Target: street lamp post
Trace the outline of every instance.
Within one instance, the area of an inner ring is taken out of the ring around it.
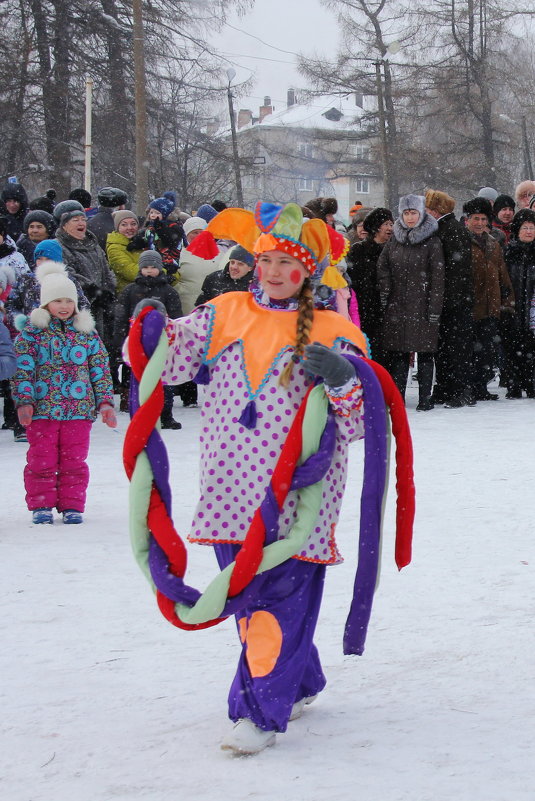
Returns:
[[[147,144],[147,120],[144,51],[143,16],[142,7],[142,0],[132,0],[133,20],[133,53],[135,84],[135,161],[136,183],[136,204],[138,215],[144,211],[148,198],[148,167]]]
[[[232,90],[231,89],[231,82],[236,74],[234,68],[228,68],[226,72],[228,79],[228,83],[227,94],[230,120],[233,155],[233,161],[237,196],[238,206],[243,208],[244,204],[238,149],[236,127]]]

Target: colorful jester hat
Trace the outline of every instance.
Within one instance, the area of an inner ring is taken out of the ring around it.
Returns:
[[[254,212],[236,208],[225,209],[209,222],[208,229],[216,238],[229,238],[256,255],[266,252],[276,250],[282,251],[299,260],[310,274],[322,273],[330,264],[334,254],[343,251],[345,239],[342,235],[331,229],[320,219],[304,219],[300,206],[294,203],[283,205],[265,202],[257,202]]]

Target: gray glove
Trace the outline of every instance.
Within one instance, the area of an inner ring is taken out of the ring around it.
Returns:
[[[312,376],[320,376],[326,384],[332,387],[340,387],[346,384],[351,378],[355,377],[355,370],[352,364],[346,359],[331,349],[319,343],[314,343],[306,346],[304,354],[305,358],[303,364],[306,372]]]
[[[165,319],[167,316],[167,312],[165,307],[162,302],[155,298],[144,298],[136,304],[133,313],[133,317],[137,318],[141,312],[144,307],[150,306],[154,307],[154,309],[162,314]]]

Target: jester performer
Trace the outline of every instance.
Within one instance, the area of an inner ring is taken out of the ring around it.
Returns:
[[[388,435],[387,406],[397,440],[397,480],[398,498],[396,561],[400,568],[410,561],[414,497],[411,444],[403,402],[387,373],[368,358],[366,335],[329,305],[337,293],[329,290],[328,274],[347,249],[345,239],[319,219],[304,219],[298,204],[258,203],[254,212],[228,208],[216,216],[202,235],[234,240],[256,256],[255,276],[249,292],[227,293],[166,324],[169,348],[162,375],[164,384],[175,385],[194,379],[205,385],[202,413],[200,494],[188,540],[213,547],[222,573],[249,557],[249,534],[261,517],[264,552],[290,540],[298,543],[279,564],[262,563],[253,580],[227,600],[219,617],[235,614],[242,647],[238,668],[229,693],[229,717],[234,724],[221,746],[234,754],[254,754],[275,743],[276,738],[325,687],[326,681],[313,639],[321,603],[326,567],[342,561],[334,536],[345,489],[349,443],[365,437],[365,465],[360,524],[359,559],[353,599],[345,630],[344,653],[361,654],[378,573],[382,503],[386,479]],[[314,401],[326,410],[322,430],[309,423],[309,433],[319,441],[289,475],[284,473],[289,460],[285,449],[299,427],[305,432],[308,410]],[[138,322],[145,312],[158,313],[158,302],[145,299],[138,310]],[[315,502],[304,501],[305,492],[315,490]],[[157,589],[165,595],[165,580]]]

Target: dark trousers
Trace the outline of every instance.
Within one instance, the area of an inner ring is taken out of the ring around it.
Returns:
[[[465,395],[471,384],[473,337],[473,319],[471,310],[451,310],[445,308],[442,313],[437,351],[435,355],[436,381],[434,393],[442,400],[448,400]]]
[[[174,393],[178,395],[182,400],[184,406],[189,406],[197,404],[197,384],[193,381],[189,381],[174,387]]]
[[[434,366],[434,353],[417,353],[418,364],[419,403],[429,399],[431,395]],[[406,387],[410,362],[410,352],[395,352],[393,351],[389,353],[389,371],[398,389],[404,398]]]
[[[493,318],[485,318],[474,322],[474,331],[472,361],[472,386],[476,394],[485,393],[487,389],[487,384],[494,376],[495,350],[498,337],[497,319]]]
[[[510,313],[502,315],[500,327],[504,349],[506,368],[505,373],[507,387],[512,390],[523,390],[532,393],[534,389],[535,343],[535,337],[529,330],[521,328],[520,323],[515,315]]]

